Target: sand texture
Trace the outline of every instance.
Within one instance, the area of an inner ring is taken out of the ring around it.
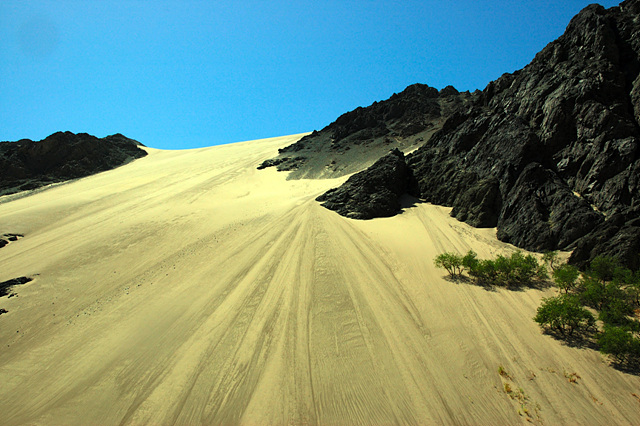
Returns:
[[[640,377],[615,370],[593,349],[569,347],[542,333],[532,319],[542,298],[553,294],[555,290],[489,291],[477,286],[448,282],[432,260],[440,252],[476,250],[482,258],[514,249],[495,240],[495,230],[476,230],[449,217],[449,209],[426,204],[411,206],[397,217],[367,221],[348,220],[320,206],[313,198],[346,180],[290,180],[272,168],[258,171],[256,166],[302,135],[291,136],[188,151],[150,151],[148,156],[120,168],[41,191],[27,197],[0,200],[0,234],[13,233],[25,236],[0,249],[0,282],[26,275],[35,279],[14,289],[18,297],[0,298],[0,306],[9,312],[0,316],[0,424],[84,425],[89,424],[246,424],[250,425],[321,424],[640,424]],[[580,376],[574,384],[567,377],[573,372]],[[505,382],[512,388],[511,396],[504,391]],[[497,374],[501,365],[509,377]]]

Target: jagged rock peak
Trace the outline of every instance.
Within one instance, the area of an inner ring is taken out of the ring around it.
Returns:
[[[582,266],[597,254],[615,254],[634,269],[640,264],[640,226],[637,222],[640,210],[640,1],[627,1],[609,10],[597,5],[588,6],[572,19],[563,35],[545,47],[524,69],[505,75],[487,85],[482,94],[447,117],[440,129],[419,149],[407,157],[406,163],[417,181],[419,196],[427,201],[453,207],[452,215],[475,226],[497,226],[500,239],[530,250],[575,249],[572,262]],[[366,174],[375,175],[375,164]],[[367,187],[368,200],[375,198]]]

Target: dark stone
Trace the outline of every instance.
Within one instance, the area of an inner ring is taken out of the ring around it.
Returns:
[[[5,234],[1,236],[0,237],[0,248],[1,248],[7,245],[11,242],[15,242],[20,238],[22,238],[25,236],[21,234],[14,234],[8,233],[10,234]]]
[[[489,178],[477,182],[461,192],[459,197],[454,202],[454,207],[451,213],[452,216],[475,227],[495,227],[498,221],[502,201],[500,196],[499,185],[499,181],[495,178]]]
[[[20,277],[5,281],[0,283],[0,297],[5,296],[9,293],[13,286],[25,284],[32,281],[33,279],[29,277]]]
[[[537,163],[530,163],[519,176],[512,189],[506,195],[497,226],[499,239],[517,246],[539,251],[559,249],[567,249],[570,244],[590,232],[604,220],[603,216],[595,212],[584,199],[576,196],[556,174]]]
[[[284,157],[286,158],[281,158],[269,159],[262,162],[257,168],[259,170],[266,169],[264,168],[277,166],[285,161],[289,160],[289,157]]]
[[[26,139],[15,142],[0,142],[0,196],[24,190],[34,189],[52,183],[83,177],[120,166],[130,161],[147,155],[146,151],[139,148],[141,144],[120,134],[116,134],[99,139],[85,133],[57,132],[40,141],[36,142]]]
[[[344,185],[339,188],[330,190],[316,199],[325,207],[335,211],[344,216],[357,219],[368,219],[376,217],[393,216],[401,210],[400,197],[406,193],[415,193],[416,187],[414,178],[405,162],[404,154],[396,149],[375,163],[371,172],[365,171],[350,177]]]
[[[636,270],[640,268],[640,224],[633,220],[622,224],[617,223],[614,221],[608,220],[597,229],[577,241],[575,250],[571,253],[570,262],[583,268],[587,266],[590,260],[597,256],[609,256],[617,258],[626,266]]]

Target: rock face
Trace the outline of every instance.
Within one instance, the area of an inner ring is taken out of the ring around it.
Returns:
[[[448,86],[440,91],[424,84],[415,84],[385,101],[377,102],[366,108],[360,107],[341,116],[335,121],[320,131],[315,131],[293,144],[279,150],[279,155],[262,163],[258,169],[275,166],[279,171],[292,171],[288,178],[323,178],[338,177],[358,171],[371,165],[380,157],[392,149],[397,148],[406,151],[417,148],[441,128],[446,119],[456,112],[465,110],[479,94],[459,93],[455,88]]]
[[[387,155],[379,159],[372,168],[351,176],[343,186],[329,191],[317,198],[325,208],[337,211],[341,215],[357,219],[368,219],[376,217],[386,217],[396,215],[401,209],[400,199],[403,194],[416,192],[417,188],[416,181],[406,163],[404,154],[396,148]]]
[[[26,139],[15,142],[0,142],[0,195],[4,195],[30,189],[34,189],[48,184],[86,176],[114,168],[134,159],[147,155],[146,151],[139,148],[141,144],[120,134],[113,135],[100,139],[84,133],[58,132],[40,141],[36,142]]]
[[[616,255],[634,269],[640,266],[640,82],[640,0],[628,0],[609,10],[597,5],[590,5],[572,19],[564,35],[541,51],[527,67],[512,74],[506,74],[486,87],[467,109],[458,109],[421,148],[407,157],[407,164],[418,181],[418,196],[429,202],[453,207],[452,215],[474,226],[497,227],[499,239],[530,250],[575,249],[571,261],[581,266],[596,255]],[[376,175],[375,165],[365,173]]]

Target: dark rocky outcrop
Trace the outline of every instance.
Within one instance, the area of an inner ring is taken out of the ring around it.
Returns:
[[[295,143],[279,150],[279,155],[262,163],[258,169],[275,166],[280,171],[292,171],[288,178],[324,178],[337,177],[359,171],[371,165],[382,155],[395,148],[407,151],[417,148],[432,136],[453,113],[465,110],[477,94],[461,93],[451,86],[444,87],[441,91],[423,84],[414,84],[387,100],[375,103],[365,108],[360,107],[341,116],[334,122],[322,129],[304,137]]]
[[[458,109],[422,147],[408,156],[406,162],[417,180],[419,196],[426,201],[453,207],[452,215],[474,226],[497,227],[499,239],[530,250],[575,249],[570,261],[582,265],[597,254],[617,255],[628,265],[637,268],[640,264],[640,117],[640,0],[628,0],[609,10],[597,5],[590,5],[572,19],[564,35],[547,46],[523,69],[492,82],[465,109]],[[375,177],[378,166],[374,165],[366,173]],[[368,198],[375,198],[368,188]]]
[[[396,215],[401,210],[400,197],[406,193],[415,193],[417,188],[415,179],[406,163],[404,154],[399,149],[394,149],[387,155],[379,159],[372,168],[352,176],[340,187],[329,191],[317,198],[325,208],[337,211],[341,215],[357,219],[368,219],[376,217],[386,217]]]
[[[290,171],[297,170],[303,165],[304,165],[307,159],[304,157],[296,156],[298,157],[280,157],[266,160],[257,167],[258,171],[270,167],[276,167],[277,171]]]
[[[623,215],[614,215],[605,222],[584,237],[579,240],[579,243],[571,256],[571,262],[583,268],[588,265],[589,261],[598,255],[610,256],[617,258],[626,266],[636,270],[640,269],[640,260],[638,254],[640,251],[640,218],[630,220],[626,220]]]
[[[17,241],[19,239],[25,237],[21,234],[14,234],[10,233],[8,234],[4,234],[0,236],[0,248],[7,246],[9,243]]]
[[[26,139],[15,142],[0,142],[0,196],[25,190],[34,189],[49,184],[87,176],[93,174],[115,168],[137,158],[147,155],[146,151],[140,148],[141,144],[120,134],[111,135],[100,139],[85,133],[57,132],[40,141],[36,142]]]
[[[20,277],[1,282],[0,283],[0,297],[7,296],[11,297],[13,293],[9,293],[14,286],[26,284],[27,283],[33,281],[33,278],[27,277]]]

